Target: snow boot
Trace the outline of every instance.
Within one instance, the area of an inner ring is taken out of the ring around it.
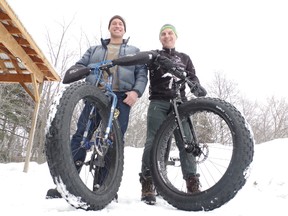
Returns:
[[[201,184],[200,186],[200,181],[199,179],[200,175],[198,174],[191,176],[190,177],[186,179],[187,192],[190,193],[197,193],[201,192],[200,188]]]
[[[49,199],[62,198],[61,194],[60,194],[56,188],[54,189],[50,189],[48,190],[46,195],[46,199]]]
[[[141,197],[141,201],[143,201],[147,204],[150,205],[154,205],[156,202],[155,188],[152,180],[152,176],[150,175],[144,175],[141,173],[139,174],[140,178],[140,182],[142,186],[142,188],[141,193],[142,191]]]

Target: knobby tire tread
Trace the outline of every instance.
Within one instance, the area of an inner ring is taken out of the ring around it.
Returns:
[[[179,107],[180,116],[199,110],[211,110],[216,112],[221,116],[226,119],[229,125],[235,133],[233,146],[233,154],[227,171],[217,183],[212,187],[206,190],[196,194],[179,193],[170,189],[163,180],[161,176],[161,170],[159,170],[157,165],[158,161],[157,156],[157,152],[160,151],[158,143],[165,139],[166,133],[173,124],[176,124],[174,115],[169,115],[159,129],[155,138],[151,152],[151,168],[153,179],[157,192],[171,205],[178,209],[188,211],[209,211],[218,208],[226,203],[233,198],[244,185],[249,174],[247,173],[253,160],[254,148],[254,141],[252,132],[249,130],[249,126],[241,113],[232,105],[220,99],[206,97],[208,98],[197,98],[190,101]]]
[[[67,140],[68,125],[70,124],[70,119],[75,103],[82,98],[88,96],[104,110],[106,110],[106,121],[110,112],[109,102],[107,98],[103,93],[103,92],[96,87],[86,82],[76,82],[67,87],[63,94],[57,107],[57,110],[46,136],[45,151],[50,172],[51,175],[55,184],[61,179],[65,185],[67,190],[79,200],[75,201],[69,197],[62,194],[62,196],[68,203],[76,208],[80,208],[86,210],[101,210],[111,202],[115,198],[120,186],[122,178],[124,166],[124,146],[120,127],[117,120],[113,120],[113,130],[116,135],[116,139],[117,146],[114,146],[114,153],[117,158],[115,163],[114,172],[116,172],[113,182],[110,187],[97,193],[90,190],[83,184],[75,167],[72,156],[70,146],[70,139]]]

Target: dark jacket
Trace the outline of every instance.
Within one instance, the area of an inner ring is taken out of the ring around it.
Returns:
[[[119,91],[124,92],[133,90],[137,92],[139,98],[141,97],[146,87],[148,80],[147,73],[147,69],[145,65],[135,65],[133,66],[117,66],[117,70],[119,81],[118,85],[119,87]],[[104,39],[106,40],[101,39],[101,45],[94,46],[90,47],[82,57],[76,64],[80,64],[85,66],[105,60],[107,56],[107,46],[111,39]],[[127,44],[129,40],[124,40],[120,48],[119,56],[117,57],[122,57],[127,55],[136,53],[140,51],[139,48]],[[90,74],[86,80],[93,83],[93,79],[95,79],[94,75]]]
[[[157,65],[153,64],[149,64],[149,75],[150,79],[149,94],[150,94],[149,99],[167,100],[167,101],[175,97],[176,93],[175,89],[171,85],[171,77],[163,77],[163,76],[167,71]],[[176,51],[175,48],[173,49],[153,50],[159,54],[165,56],[171,60],[180,67],[181,67],[187,72],[187,76],[188,76],[194,81],[200,82],[195,73],[195,69],[191,59],[190,58],[187,54]],[[185,87],[184,85],[182,89],[181,87],[181,96],[184,100],[185,98]]]

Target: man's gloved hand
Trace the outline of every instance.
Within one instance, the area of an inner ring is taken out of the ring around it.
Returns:
[[[168,71],[174,68],[176,68],[177,65],[173,63],[170,59],[164,56],[160,55],[158,55],[155,60],[163,69]]]
[[[207,95],[207,92],[204,87],[202,87],[198,82],[191,91],[196,97],[203,97]]]

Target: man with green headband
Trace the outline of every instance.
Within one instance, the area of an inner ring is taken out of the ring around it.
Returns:
[[[162,31],[167,30],[165,29],[169,29],[173,31],[177,39],[178,36],[176,30],[174,26],[170,24],[165,24],[165,26],[164,24],[160,30],[159,37],[160,40]]]
[[[156,201],[155,191],[154,186],[149,168],[150,168],[150,153],[155,135],[160,126],[167,116],[171,109],[170,99],[175,98],[176,93],[173,87],[171,87],[171,77],[162,75],[167,74],[167,69],[155,64],[150,65],[148,65],[150,81],[149,92],[149,99],[150,101],[147,116],[147,129],[146,140],[142,158],[142,163],[140,176],[140,180],[142,187],[142,191],[141,200],[148,204],[153,205]],[[186,71],[188,77],[194,81],[199,82],[199,80],[195,74],[195,70],[192,62],[190,58],[187,54],[176,51],[175,47],[175,43],[178,37],[176,29],[172,24],[166,24],[161,27],[159,35],[159,39],[162,45],[162,50],[153,50],[157,53],[168,58],[176,65]],[[195,158],[192,154],[180,150],[181,146],[180,144],[177,148],[182,152],[180,156],[182,172],[185,180],[188,193],[196,193],[200,192],[199,174],[197,172]],[[183,101],[187,101],[185,94],[185,86],[183,86],[180,93]]]

